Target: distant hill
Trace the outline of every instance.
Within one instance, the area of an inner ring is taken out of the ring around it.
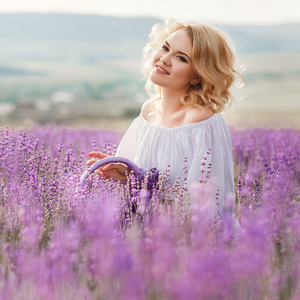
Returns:
[[[238,48],[239,52],[243,53],[264,52],[300,52],[300,23],[295,23],[293,24],[269,25],[224,25],[220,27],[226,31],[234,41]]]
[[[13,13],[11,14],[0,14],[0,39],[15,39],[33,41],[67,41],[110,42],[122,41],[127,40],[138,41],[147,39],[147,35],[153,25],[161,20],[153,18],[127,18],[113,17],[94,15],[68,14],[63,14],[51,13],[47,14],[29,13]]]
[[[0,14],[0,45],[1,51],[0,62],[9,62],[13,60],[24,61],[32,60],[47,61],[63,61],[67,59],[79,61],[87,60],[92,62],[100,58],[105,59],[113,59],[136,58],[140,57],[142,49],[148,39],[148,35],[153,25],[162,21],[154,18],[129,18],[111,17],[95,15],[63,14],[52,13],[50,14],[26,13],[13,13],[11,14]]]
[[[62,14],[53,13],[49,14],[25,13],[14,13],[10,14],[0,14],[0,43],[1,47],[7,43],[15,45],[27,43],[27,45],[39,43],[69,43],[75,48],[80,44],[113,46],[118,45],[122,46],[131,44],[132,49],[138,46],[138,51],[132,54],[140,53],[141,47],[147,40],[148,34],[155,23],[162,22],[160,19],[145,17],[141,18],[128,18],[112,17],[96,15]],[[237,48],[241,53],[254,52],[295,52],[300,51],[300,24],[288,24],[269,26],[229,25],[216,25],[216,26],[216,27],[227,31],[236,44]],[[123,51],[121,46],[118,51],[114,50],[115,53]],[[127,55],[131,55],[126,49]]]

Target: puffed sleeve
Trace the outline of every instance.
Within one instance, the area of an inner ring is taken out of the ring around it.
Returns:
[[[140,117],[137,117],[131,124],[125,133],[123,137],[120,142],[116,152],[116,156],[119,156],[127,158],[133,161],[134,161],[136,152],[136,144],[137,132],[139,125],[140,121]]]
[[[197,188],[196,184],[206,187],[211,190],[211,199],[210,199],[213,210],[220,216],[225,213],[232,214],[234,205],[234,179],[233,170],[232,147],[230,134],[226,124],[220,122],[197,130],[190,139],[190,152],[188,157],[192,158],[188,164],[188,171],[187,178],[188,188],[192,189],[193,186]]]

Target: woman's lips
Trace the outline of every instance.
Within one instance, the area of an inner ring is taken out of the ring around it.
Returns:
[[[168,70],[166,70],[162,67],[158,65],[156,65],[156,71],[161,74],[164,74],[169,75],[169,72],[166,71]]]

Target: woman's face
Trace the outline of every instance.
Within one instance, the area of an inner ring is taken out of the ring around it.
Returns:
[[[196,77],[191,60],[192,54],[192,42],[190,36],[183,30],[178,30],[167,37],[160,48],[155,55],[153,61],[153,67],[150,74],[150,80],[155,84],[163,88],[176,89],[184,93],[188,91],[192,80]]]

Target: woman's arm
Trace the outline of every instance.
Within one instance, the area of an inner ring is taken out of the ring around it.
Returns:
[[[136,138],[139,126],[140,126],[140,119],[136,118],[132,123],[124,135],[122,139],[119,144],[116,154],[118,156],[124,157],[134,162],[135,158],[136,150]],[[108,179],[113,178],[120,180],[122,182],[126,182],[126,173],[130,172],[130,168],[125,165],[121,163],[111,163],[101,167],[95,171],[95,173]],[[87,162],[87,166],[89,167],[98,161],[109,156],[104,153],[96,151],[91,152],[87,155],[92,158]],[[143,117],[147,115],[151,107],[150,101],[146,101],[142,108],[141,113]]]

